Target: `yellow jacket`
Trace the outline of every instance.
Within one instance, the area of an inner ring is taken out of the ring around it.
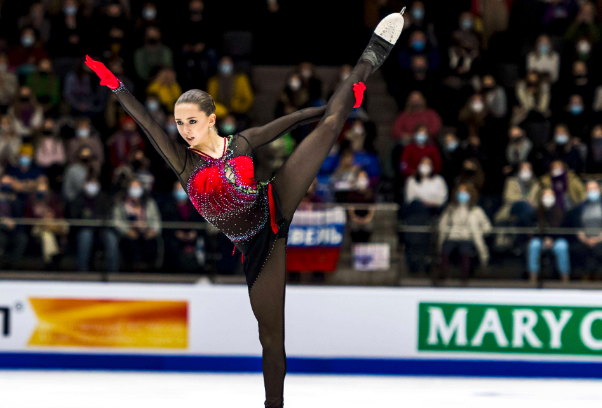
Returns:
[[[245,113],[249,111],[252,106],[254,101],[254,97],[250,82],[246,74],[236,74],[234,82],[234,91],[231,101],[218,100],[217,97],[219,94],[219,80],[218,76],[214,76],[209,79],[207,87],[207,92],[214,98],[216,109],[216,115],[219,120],[229,114],[230,110],[235,113]]]
[[[153,81],[147,88],[147,93],[151,94],[152,93],[157,95],[159,99],[161,104],[166,107],[169,112],[174,112],[175,103],[182,93],[181,86],[176,82],[168,86],[163,85],[157,81]]]

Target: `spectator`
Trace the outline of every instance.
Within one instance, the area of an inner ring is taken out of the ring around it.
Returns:
[[[472,12],[481,19],[483,28],[482,37],[483,35],[482,46],[484,50],[488,50],[489,41],[495,34],[505,32],[508,28],[510,13],[510,9],[512,4],[512,0],[485,0],[477,2],[473,2]]]
[[[71,108],[71,112],[72,116],[84,116],[91,117],[102,110],[99,91],[96,87],[95,83],[93,87],[92,78],[90,74],[91,70],[86,66],[81,58],[80,62],[75,69],[66,76],[64,88],[64,95],[65,99]]]
[[[155,122],[157,122],[160,126],[164,126],[166,121],[166,115],[165,111],[157,94],[153,93],[149,93],[146,99],[145,104],[146,107]]]
[[[107,87],[102,87],[100,91],[101,98],[100,96],[102,106],[105,106],[105,117],[107,129],[116,130],[119,125],[121,120],[128,115],[124,111],[121,105],[113,92]],[[124,73],[123,65],[124,61],[120,59],[115,59],[107,64],[108,69],[118,78],[131,93],[135,93],[133,81],[127,76]]]
[[[545,12],[543,21],[545,30],[551,34],[557,36],[563,36],[567,30],[578,10],[577,7],[577,2],[574,0],[562,0],[558,1],[550,2],[545,3]]]
[[[82,10],[79,6],[77,0],[64,0],[62,9],[60,13],[56,14],[51,23],[52,28],[51,35],[50,51],[53,56],[53,61],[54,69],[61,78],[81,64],[81,57],[85,52],[85,44],[84,39],[88,37],[87,27],[89,24]]]
[[[564,113],[564,122],[573,136],[580,139],[589,137],[590,128],[590,124],[592,120],[590,113],[585,109],[583,98],[578,93],[570,96],[569,100]]]
[[[300,74],[295,71],[289,74],[287,80],[285,88],[280,93],[275,111],[275,117],[278,118],[295,112],[308,103],[309,99],[309,94],[307,89],[302,88],[302,83]]]
[[[404,29],[402,34],[406,37],[411,37],[414,32],[419,31],[424,33],[428,45],[434,48],[438,48],[438,42],[435,31],[435,26],[426,13],[426,9],[423,1],[418,0],[412,2],[409,12],[404,16],[405,20]]]
[[[200,249],[198,247],[199,240],[207,241],[207,236],[205,230],[194,228],[182,228],[178,229],[167,229],[164,234],[164,238],[166,250],[170,255],[166,260],[164,267],[169,271],[194,272],[198,272],[200,264],[197,256]],[[173,198],[171,198],[161,207],[161,215],[163,220],[167,222],[200,223],[206,223],[193,206],[181,184],[176,181],[173,186]]]
[[[572,66],[572,75],[566,81],[560,81],[555,90],[554,91],[555,109],[561,108],[571,95],[578,95],[582,97],[584,112],[589,113],[593,105],[595,89],[595,85],[591,79],[588,70],[587,64],[582,61],[575,61]]]
[[[430,70],[434,72],[438,72],[440,65],[440,59],[438,51],[432,44],[428,42],[427,38],[424,32],[419,30],[415,30],[410,35],[408,43],[408,47],[402,50],[399,55],[399,61],[398,61],[400,68],[406,72],[410,72],[412,59],[418,56],[426,58]]]
[[[322,88],[322,81],[317,77],[315,67],[311,62],[302,62],[298,68],[302,82],[302,87],[307,89],[309,97],[309,106],[322,106],[326,104],[322,96],[323,91]]]
[[[144,151],[145,149],[145,140],[138,131],[138,128],[135,122],[130,116],[127,116],[122,119],[120,129],[117,133],[113,134],[108,140],[107,143],[109,151],[109,158],[112,169],[115,169],[122,165],[127,163],[135,151],[139,150]]]
[[[21,139],[15,132],[12,119],[7,115],[0,116],[0,168],[3,169],[9,165],[17,165],[19,158],[19,154],[21,146]]]
[[[162,69],[157,75],[155,79],[147,88],[147,93],[157,95],[159,101],[162,105],[169,113],[173,113],[176,101],[182,93],[182,90],[176,79],[175,73],[173,69]]]
[[[565,35],[565,41],[576,43],[578,39],[585,37],[594,43],[599,43],[602,38],[602,36],[600,24],[596,16],[596,12],[595,5],[589,1],[584,1],[575,20],[569,27]]]
[[[14,268],[19,260],[21,260],[28,244],[29,238],[23,225],[17,225],[13,218],[21,218],[23,214],[22,204],[12,186],[12,177],[5,174],[0,179],[0,261],[3,269],[7,264]]]
[[[48,55],[42,44],[37,40],[36,33],[32,27],[26,27],[21,32],[21,40],[19,45],[14,46],[9,54],[9,60],[11,64],[15,69],[15,73],[20,77],[24,77],[34,71],[36,67],[42,59],[48,58]]]
[[[552,84],[556,82],[559,78],[560,60],[560,55],[552,47],[550,37],[544,34],[538,37],[534,50],[527,55],[526,69],[530,72],[536,72],[542,80]]]
[[[530,154],[533,148],[533,143],[527,138],[524,130],[518,126],[512,126],[509,131],[509,142],[506,151],[507,166],[503,170],[504,174],[507,175],[515,171],[520,164],[528,160]]]
[[[209,79],[207,91],[214,98],[216,106],[216,115],[218,120],[223,118],[230,113],[231,113],[243,120],[253,105],[254,98],[249,79],[245,73],[235,73],[233,63],[231,57],[222,57],[219,64],[219,73]],[[302,87],[302,77],[296,76],[300,82],[298,90]]]
[[[34,96],[30,87],[26,86],[22,86],[19,91],[19,99],[9,108],[8,113],[10,115],[14,125],[16,133],[21,137],[30,137],[41,128],[43,121],[43,111],[42,106],[38,104]]]
[[[441,170],[442,163],[440,154],[436,146],[429,142],[428,132],[427,126],[418,126],[414,135],[414,142],[405,147],[402,156],[400,164],[400,169],[405,178],[406,177],[415,174],[423,157],[430,157],[432,164],[434,173],[438,174]]]
[[[14,166],[8,166],[6,169],[5,174],[12,176],[12,185],[15,192],[19,195],[18,197],[20,201],[25,201],[29,195],[31,193],[35,191],[36,187],[45,177],[41,169],[32,162],[34,150],[32,144],[23,144],[20,149],[19,154],[19,163]]]
[[[12,103],[19,88],[18,78],[15,74],[9,71],[9,62],[5,53],[0,53],[0,113],[6,113],[8,106]]]
[[[398,116],[393,126],[392,135],[393,139],[398,140],[404,140],[409,141],[414,133],[418,125],[423,125],[427,127],[429,137],[434,141],[442,127],[441,120],[437,112],[432,109],[427,108],[427,104],[422,94],[418,91],[414,91],[409,95],[406,106],[405,111]]]
[[[81,117],[76,120],[77,126],[75,131],[76,135],[76,138],[70,140],[68,146],[68,160],[70,163],[77,161],[78,155],[82,147],[89,147],[93,155],[94,155],[97,167],[96,169],[100,171],[100,166],[104,163],[105,159],[104,154],[104,147],[99,134],[92,126],[89,119],[86,117]]]
[[[439,241],[439,246],[442,256],[441,277],[446,279],[451,255],[456,251],[460,254],[462,269],[462,279],[466,280],[470,277],[471,260],[476,254],[483,266],[487,265],[489,258],[489,251],[483,236],[491,230],[491,223],[482,208],[477,205],[478,197],[476,190],[469,184],[462,183],[458,186],[452,201],[444,211],[439,223],[440,234]]]
[[[98,173],[95,169],[97,168],[96,163],[96,159],[90,147],[86,146],[82,146],[78,152],[78,160],[70,162],[65,171],[64,180],[62,187],[62,194],[68,204],[72,203],[82,192],[86,181],[94,175]]]
[[[145,45],[137,49],[134,54],[134,62],[137,75],[141,81],[148,82],[158,68],[173,68],[173,55],[171,49],[161,43],[161,31],[156,27],[151,26],[146,28],[145,35]]]
[[[572,137],[566,125],[560,124],[555,127],[554,134],[554,139],[547,145],[547,153],[543,160],[547,165],[554,160],[560,160],[567,164],[569,168],[577,172],[581,172],[584,167],[584,161],[578,147],[579,145],[579,141]]]
[[[519,167],[519,171],[517,176],[507,178],[504,188],[503,197],[503,204],[499,211],[495,214],[495,222],[511,226],[526,227],[532,226],[538,206],[538,200],[540,196],[541,187],[538,180],[534,176],[531,164],[527,162],[523,162]]]
[[[512,125],[518,125],[526,121],[540,122],[550,116],[550,87],[548,82],[541,79],[538,73],[534,71],[529,71],[525,80],[518,81],[516,88],[516,95],[519,105],[514,107],[512,118]]]
[[[131,156],[131,162],[130,162],[133,173],[134,178],[138,180],[144,189],[145,193],[150,193],[153,189],[155,179],[154,175],[150,171],[150,163],[149,159],[145,156],[144,151],[140,150],[134,150]]]
[[[467,158],[463,163],[461,172],[456,179],[456,185],[458,186],[462,184],[471,184],[478,194],[481,192],[485,183],[485,175],[479,162],[476,158]]]
[[[422,55],[417,55],[411,58],[410,72],[405,76],[397,75],[389,80],[393,90],[393,94],[396,99],[398,106],[404,106],[408,98],[409,94],[413,91],[420,91],[428,101],[437,101],[439,96],[438,93],[439,88],[435,73],[430,70],[429,64],[427,58]]]
[[[571,269],[569,246],[568,241],[564,237],[556,235],[547,235],[545,231],[549,228],[558,228],[562,226],[564,218],[564,212],[562,208],[556,204],[555,192],[551,189],[547,189],[542,192],[538,213],[538,227],[541,232],[531,239],[528,246],[527,263],[528,272],[532,283],[536,283],[541,267],[541,256],[542,252],[552,252],[556,261],[556,268],[564,283],[569,282]]]
[[[188,11],[187,15],[188,19],[182,26],[182,37],[188,39],[195,44],[202,43],[206,47],[210,47],[209,41],[211,37],[211,33],[212,29],[210,21],[205,15],[205,6],[203,0],[191,0],[188,4]]]
[[[415,174],[409,177],[406,184],[405,199],[406,206],[404,210],[405,224],[415,226],[429,227],[434,217],[439,214],[448,197],[448,189],[444,179],[433,171],[433,163],[429,157],[423,157]],[[411,273],[417,273],[423,270],[429,273],[431,264],[430,260],[431,238],[430,233],[405,233],[404,237],[406,260],[408,268]]]
[[[46,179],[42,178],[37,184],[34,194],[31,195],[25,205],[25,218],[32,218],[41,219],[49,223],[32,226],[31,233],[38,240],[41,247],[45,266],[47,270],[59,270],[59,256],[65,252],[67,244],[67,235],[69,231],[69,226],[64,220],[64,212],[59,198],[50,190]]]
[[[453,185],[454,181],[461,171],[463,163],[466,158],[466,153],[455,133],[452,131],[448,131],[445,135],[443,140],[442,157],[442,169],[441,173],[446,181],[447,185]]]
[[[591,144],[589,149],[589,153],[586,168],[586,172],[589,174],[602,174],[602,125],[596,125],[592,130],[591,140]]]
[[[30,87],[38,102],[42,105],[44,112],[47,112],[56,107],[60,101],[61,95],[59,78],[52,72],[52,64],[50,59],[42,59],[39,64],[36,72],[32,73],[27,76],[25,81],[26,85]]]
[[[468,137],[474,136],[479,137],[481,128],[485,125],[485,123],[488,113],[482,94],[474,94],[469,99],[463,108],[460,110],[458,119],[465,129]]]
[[[573,257],[577,262],[577,265],[584,271],[584,279],[591,279],[594,273],[599,270],[599,265],[602,260],[602,220],[602,204],[600,198],[600,187],[596,181],[589,181],[587,184],[587,198],[576,208],[567,215],[567,226],[581,229],[572,245]]]
[[[126,197],[119,200],[113,210],[113,219],[120,237],[121,253],[126,266],[136,270],[147,269],[147,264],[155,264],[160,260],[158,256],[159,246],[158,238],[161,231],[161,217],[156,202],[146,194],[138,180],[134,179],[129,184]]]
[[[33,28],[35,32],[39,35],[41,43],[46,44],[50,40],[51,30],[51,23],[46,14],[46,9],[44,3],[41,1],[37,1],[30,6],[29,13],[17,19],[17,27],[21,31],[28,27]]]
[[[366,147],[367,137],[367,132],[364,123],[360,120],[356,119],[348,130],[344,134],[344,138],[350,142],[350,147],[354,154],[354,163],[365,170],[370,178],[370,184],[373,188],[378,182],[381,174],[380,169],[380,165],[378,157],[375,153],[368,151]]]
[[[541,178],[541,184],[544,189],[553,189],[556,199],[556,204],[565,212],[569,211],[584,201],[586,197],[586,189],[579,177],[571,170],[567,168],[566,164],[561,160],[554,160],[550,166],[550,172]]]
[[[368,175],[360,166],[354,164],[353,160],[354,156],[352,150],[348,148],[341,152],[339,164],[331,176],[331,183],[335,192],[336,202],[348,202],[348,197],[352,191],[368,188],[370,183]]]
[[[503,87],[496,84],[495,78],[492,75],[488,74],[483,76],[481,82],[482,86],[483,98],[488,115],[494,118],[499,119],[503,118],[507,115],[508,105],[506,92]]]
[[[105,265],[104,269],[109,272],[117,272],[119,268],[119,263],[118,240],[116,232],[113,228],[90,227],[83,226],[77,228],[74,232],[76,237],[77,245],[77,265],[79,271],[90,271],[90,260],[93,254],[93,250],[95,242],[102,241],[104,247]],[[69,218],[84,220],[108,220],[111,214],[111,203],[109,198],[101,189],[100,181],[94,175],[90,175],[85,182],[83,189],[75,199],[70,207]]]
[[[62,178],[66,163],[66,151],[65,146],[60,134],[57,131],[56,124],[52,118],[45,119],[41,134],[36,144],[35,155],[35,162],[45,173],[48,177],[50,186],[53,190],[58,189],[62,181]]]
[[[179,60],[178,77],[184,89],[207,89],[207,83],[212,74],[217,70],[218,62],[217,53],[214,48],[209,47],[207,43],[189,36],[184,36],[185,43],[184,43]]]

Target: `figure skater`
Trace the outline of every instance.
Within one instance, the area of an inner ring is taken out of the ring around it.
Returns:
[[[242,261],[253,312],[258,322],[259,338],[263,350],[262,363],[266,399],[264,404],[266,408],[283,407],[283,389],[287,366],[284,341],[284,321],[286,254],[289,226],[294,213],[338,137],[352,109],[360,104],[365,88],[363,81],[383,64],[401,34],[404,22],[403,11],[384,18],[376,28],[368,44],[350,75],[340,86],[325,107],[308,108],[280,118],[264,126],[251,128],[234,135],[222,137],[217,134],[214,100],[206,92],[195,89],[184,92],[176,102],[175,119],[180,134],[189,146],[178,143],[169,138],[146,110],[102,63],[87,57],[86,63],[116,95],[126,112],[132,116],[143,130],[155,148],[174,171],[195,207],[204,218],[223,232],[242,253]],[[270,181],[257,181],[254,177],[253,157],[256,150],[301,125],[319,121],[318,125],[299,145]]]

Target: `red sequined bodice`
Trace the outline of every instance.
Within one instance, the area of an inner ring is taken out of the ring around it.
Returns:
[[[265,224],[269,217],[269,204],[265,187],[269,183],[255,181],[253,161],[249,156],[235,156],[230,148],[232,136],[225,138],[223,155],[219,158],[214,158],[196,149],[189,149],[201,156],[200,165],[191,175],[188,181],[187,188],[190,199],[197,210],[206,220],[218,228],[233,242],[245,241],[257,233]]]

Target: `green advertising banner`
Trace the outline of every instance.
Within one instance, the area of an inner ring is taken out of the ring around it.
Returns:
[[[419,303],[418,322],[418,351],[457,352],[531,353],[544,354],[591,355],[602,355],[602,306],[596,307],[505,305],[445,303]]]

